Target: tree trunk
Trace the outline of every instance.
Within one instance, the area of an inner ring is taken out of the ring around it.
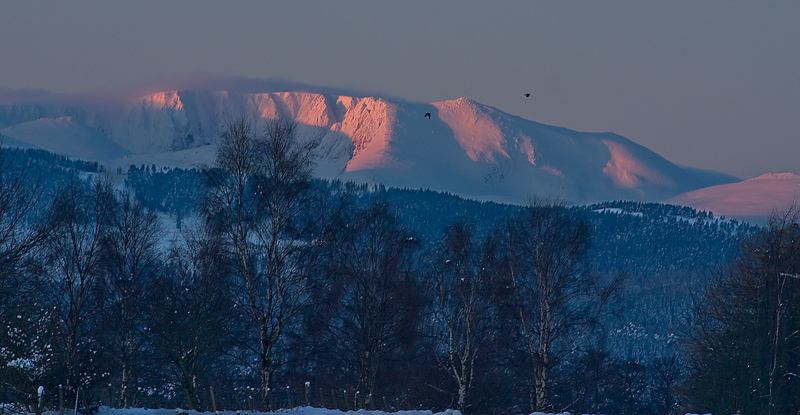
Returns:
[[[550,404],[548,399],[549,393],[549,358],[546,348],[541,346],[540,345],[539,355],[534,361],[534,378],[535,406],[534,411],[547,412],[550,408]]]
[[[544,364],[540,364],[536,369],[535,380],[535,387],[536,411],[544,412],[549,409],[548,394],[548,382],[549,382],[547,370]]]
[[[123,408],[129,408],[129,393],[130,369],[125,361],[122,365],[121,395],[120,398],[120,406]]]
[[[458,401],[457,406],[460,412],[464,413],[466,404],[467,386],[464,381],[460,381],[458,387]]]
[[[270,411],[273,409],[270,395],[271,373],[271,354],[272,344],[266,331],[266,327],[262,327],[260,336],[261,356],[260,355],[261,364],[262,407],[262,411]]]
[[[200,407],[199,400],[197,393],[197,381],[196,377],[185,373],[182,376],[182,385],[187,398],[188,403],[190,407],[189,409],[200,411]]]

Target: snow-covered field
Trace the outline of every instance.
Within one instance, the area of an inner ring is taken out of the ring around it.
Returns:
[[[462,415],[460,411],[451,409],[446,410],[442,412],[433,412],[429,410],[409,410],[393,412],[388,412],[372,410],[343,411],[334,409],[316,408],[308,406],[289,409],[283,409],[272,412],[240,411],[218,411],[217,414],[222,415]],[[212,414],[212,412],[200,412],[189,410],[157,409],[140,409],[136,408],[128,409],[113,409],[106,407],[102,407],[97,415],[173,415],[182,414],[191,415]],[[534,412],[529,415],[572,415],[568,412],[558,413],[550,413]],[[687,413],[686,415],[699,415]]]
[[[291,409],[282,409],[271,412],[247,411],[217,411],[216,415],[462,415],[460,411],[451,409],[440,412],[434,412],[430,410],[408,410],[393,412],[388,412],[373,410],[344,411],[333,409],[318,408],[307,406],[305,407],[298,407]],[[172,409],[144,409],[140,408],[118,409],[110,408],[106,406],[101,406],[96,415],[192,415],[215,414],[212,412],[200,412],[192,410]],[[529,415],[572,415],[568,412],[558,413],[550,413],[534,412]],[[58,414],[58,412],[45,412],[44,415],[53,415]],[[699,415],[687,413],[686,415]]]
[[[193,410],[175,409],[147,409],[139,408],[117,409],[106,406],[102,406],[97,410],[97,415],[210,415],[214,414],[219,415],[462,415],[460,411],[449,409],[442,412],[435,412],[428,410],[406,410],[394,412],[387,412],[375,410],[370,410],[344,411],[333,409],[317,408],[309,406],[302,407],[298,407],[291,409],[281,409],[271,412],[249,411],[245,410],[239,411],[229,411],[231,410],[213,412],[209,411],[201,412]],[[46,411],[42,415],[55,415],[60,413],[57,411]]]
[[[318,408],[307,406],[305,407],[298,407],[291,409],[283,409],[272,412],[244,411],[216,411],[220,415],[346,415],[444,415],[461,415],[461,412],[457,410],[449,410],[435,413],[429,410],[422,410],[400,411],[389,413],[381,411],[360,410],[356,411],[344,411],[332,409]],[[213,412],[200,412],[192,410],[158,409],[143,409],[139,408],[123,409],[115,409],[103,406],[99,410],[97,415],[172,415],[183,414],[190,415],[213,414]]]

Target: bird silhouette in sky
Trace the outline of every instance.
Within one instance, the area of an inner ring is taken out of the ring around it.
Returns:
[[[425,113],[424,117],[428,118],[429,120],[431,117],[431,113]]]
[[[529,93],[525,93],[524,95],[527,99],[528,96],[529,98],[531,94]]]

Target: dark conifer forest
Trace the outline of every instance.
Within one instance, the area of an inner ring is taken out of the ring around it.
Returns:
[[[684,207],[621,200],[580,207],[538,200],[525,207],[474,201],[439,192],[324,181],[311,177],[316,143],[297,139],[294,123],[279,120],[260,130],[245,121],[231,123],[224,132],[214,167],[185,169],[141,165],[110,173],[98,165],[39,151],[2,148],[0,160],[0,402],[32,412],[56,410],[77,398],[88,413],[100,406],[265,410],[307,405],[345,409],[458,409],[466,414],[519,414],[533,411],[620,414],[676,414],[691,411],[750,414],[785,414],[800,411],[800,218],[796,210],[777,214],[766,226],[755,226]]]

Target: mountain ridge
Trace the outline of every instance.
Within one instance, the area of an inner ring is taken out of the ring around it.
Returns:
[[[159,155],[167,163],[170,155],[216,145],[224,124],[242,117],[253,120],[289,118],[299,122],[301,135],[321,138],[321,156],[317,161],[316,174],[323,178],[446,191],[477,199],[522,203],[533,197],[555,198],[570,202],[587,202],[616,199],[659,200],[703,187],[704,182],[695,175],[631,140],[613,133],[585,133],[523,119],[465,97],[427,104],[392,100],[367,96],[358,97],[305,92],[265,92],[253,93],[195,90],[165,90],[111,105],[96,107],[43,102],[0,106],[0,132],[18,142],[28,143],[76,157],[123,162],[118,150],[131,152],[131,159]],[[63,134],[73,145],[56,144],[58,132],[20,126],[29,123],[49,123],[69,116],[70,134]],[[84,130],[93,139],[82,145],[94,147],[95,152],[81,151],[75,131]],[[109,154],[99,154],[103,139],[108,141]]]

